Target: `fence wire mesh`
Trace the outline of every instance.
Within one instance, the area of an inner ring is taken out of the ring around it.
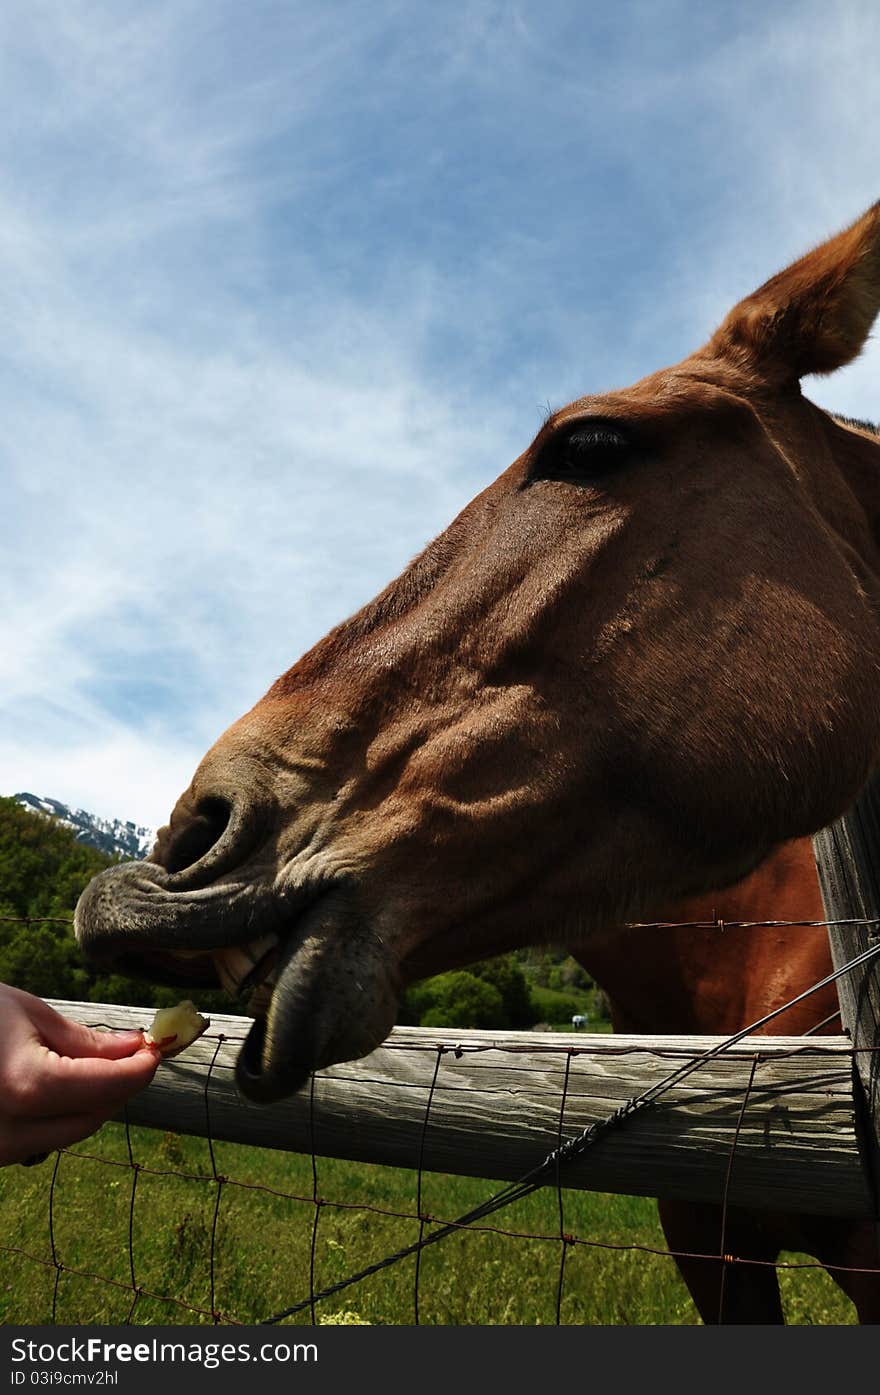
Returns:
[[[659,1241],[578,1232],[597,1215],[596,1196],[566,1187],[567,1106],[580,1045],[556,1046],[563,1055],[554,1150],[543,1160],[539,1204],[520,1205],[527,1193],[513,1185],[460,1213],[459,1195],[490,1194],[492,1184],[447,1178],[425,1167],[426,1148],[444,1057],[464,1054],[464,1049],[424,1043],[431,1065],[416,1156],[391,1204],[388,1183],[371,1180],[386,1170],[321,1158],[314,1123],[316,1079],[309,1086],[310,1150],[297,1159],[275,1153],[273,1175],[291,1163],[300,1185],[281,1186],[232,1172],[250,1166],[256,1150],[217,1139],[213,1116],[217,1064],[223,1046],[242,1039],[208,1030],[212,1054],[204,1080],[202,1165],[188,1165],[197,1143],[177,1137],[172,1116],[161,1134],[129,1123],[107,1125],[95,1141],[56,1153],[38,1170],[6,1169],[4,1179],[27,1176],[30,1205],[44,1205],[45,1227],[41,1244],[32,1211],[26,1224],[18,1198],[19,1235],[7,1219],[0,1252],[7,1266],[6,1293],[14,1292],[27,1272],[43,1271],[48,1282],[44,1310],[5,1320],[31,1322],[193,1322],[231,1325],[280,1322],[466,1323],[471,1322],[669,1321],[628,1308],[621,1317],[589,1318],[577,1285],[591,1279],[579,1256],[614,1255],[637,1267],[642,1259],[712,1267],[716,1273],[720,1321],[730,1274],[752,1271],[778,1275],[826,1271],[845,1285],[848,1276],[878,1276],[875,1264],[737,1253],[731,1242],[737,1161],[744,1125],[754,1109],[763,1058],[757,1038],[732,1139],[718,1167],[718,1241],[712,1246],[677,1248]],[[487,1279],[477,1276],[479,1238],[525,1246],[530,1263],[515,1265],[530,1317],[515,1316],[494,1273],[502,1265],[492,1249]],[[371,1297],[368,1316],[329,1300],[361,1291],[393,1265],[398,1276],[386,1293],[390,1307],[378,1313]],[[427,1258],[439,1240],[468,1234],[470,1250],[459,1249],[444,1271],[440,1302],[425,1292],[433,1277]],[[687,922],[688,928],[826,927],[830,924],[875,925],[876,921]],[[355,1218],[359,1244],[342,1243],[329,1217]],[[514,1053],[536,1049],[527,1032],[521,1042],[467,1047]],[[643,1049],[656,1058],[680,1058],[682,1050],[658,1048],[655,1042]],[[488,1220],[503,1201],[511,1206],[506,1227]],[[697,1320],[680,1288],[677,1320]],[[453,1181],[458,1189],[435,1207],[427,1203]],[[806,1041],[789,1054],[807,1057],[823,1049]],[[173,1187],[173,1200],[160,1200],[155,1184]],[[701,1065],[691,1054],[691,1064],[672,1071],[676,1077]],[[331,1195],[337,1184],[363,1195]],[[85,1296],[110,1291],[118,1302]],[[546,1295],[537,1300],[536,1268]],[[83,1184],[87,1169],[95,1169],[92,1186]],[[290,1223],[295,1216],[297,1239],[291,1244]],[[679,923],[657,922],[649,928],[672,928]],[[602,1049],[615,1054],[613,1036]],[[241,1268],[255,1269],[242,1284]],[[173,1270],[179,1291],[166,1279]],[[271,1203],[261,1218],[259,1202]],[[487,1291],[499,1301],[487,1306]]]

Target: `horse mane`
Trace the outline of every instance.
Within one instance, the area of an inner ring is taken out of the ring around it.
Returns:
[[[880,424],[871,422],[867,420],[831,412],[832,419],[843,425],[857,428],[868,431],[875,435],[880,436]]]

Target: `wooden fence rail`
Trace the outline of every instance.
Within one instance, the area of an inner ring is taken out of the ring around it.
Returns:
[[[128,1105],[132,1123],[241,1143],[389,1165],[507,1180],[525,1175],[555,1147],[561,1138],[571,1138],[721,1040],[717,1038],[495,1032],[398,1028],[370,1057],[322,1070],[300,1094],[271,1106],[244,1101],[234,1085],[233,1063],[250,1023],[246,1018],[214,1015],[210,1031],[177,1059],[162,1064],[152,1085]],[[647,1108],[636,1112],[561,1171],[563,1186],[718,1203],[728,1178],[728,1204],[848,1217],[873,1216],[873,1203],[854,1112],[852,1044],[846,1037],[774,1038],[760,1036],[725,1051]],[[152,1014],[146,1009],[56,1001],[55,1008],[82,1023],[145,1028]]]

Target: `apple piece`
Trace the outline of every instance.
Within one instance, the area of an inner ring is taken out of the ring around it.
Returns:
[[[203,1034],[210,1025],[210,1019],[199,1014],[190,1000],[184,1000],[175,1007],[158,1009],[149,1028],[144,1037],[146,1044],[157,1047],[164,1059],[176,1056]]]

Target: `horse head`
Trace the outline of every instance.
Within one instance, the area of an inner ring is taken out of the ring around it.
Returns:
[[[858,222],[778,275],[734,308],[704,348],[625,389],[581,398],[549,416],[525,452],[373,601],[299,660],[206,754],[147,861],[113,867],[90,884],[76,909],[79,942],[97,959],[189,983],[256,984],[256,1021],[239,1060],[239,1084],[253,1098],[276,1098],[297,1088],[314,1068],[369,1052],[391,1029],[400,988],[418,977],[538,940],[577,942],[646,908],[731,884],[759,864],[777,844],[825,826],[852,802],[879,755],[880,443],[868,432],[834,419],[801,395],[801,376],[832,371],[860,353],[880,304],[880,204]]]

